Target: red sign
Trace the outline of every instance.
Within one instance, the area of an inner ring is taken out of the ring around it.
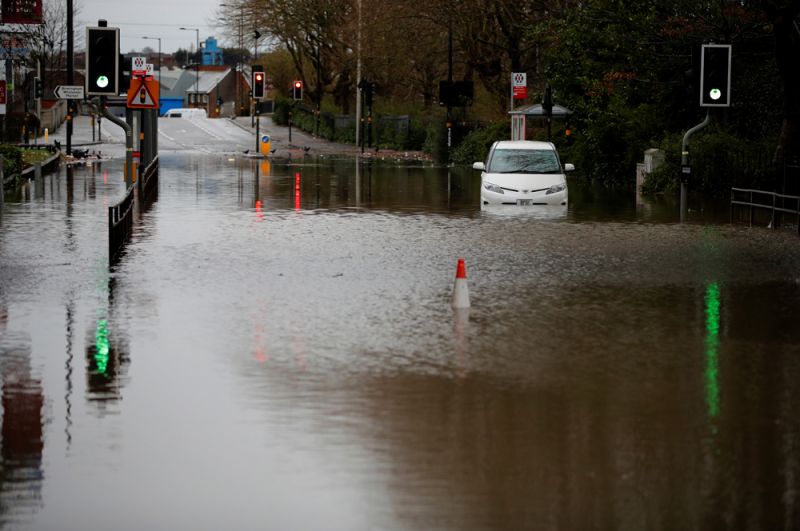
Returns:
[[[513,99],[527,99],[527,77],[526,73],[512,73],[512,95]]]
[[[2,23],[7,24],[43,24],[42,9],[42,0],[3,0],[2,5]]]

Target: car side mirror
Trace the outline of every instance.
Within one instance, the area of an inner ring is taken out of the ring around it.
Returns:
[[[474,170],[485,171],[485,164],[482,162],[474,162],[472,167]]]
[[[564,166],[564,171],[566,172],[570,172],[575,171],[575,167],[574,164],[568,163],[567,162]]]

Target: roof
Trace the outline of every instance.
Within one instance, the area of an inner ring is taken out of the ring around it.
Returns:
[[[541,116],[541,117],[545,116],[543,108],[541,104],[535,104],[522,107],[509,111],[510,115]],[[552,117],[565,117],[573,114],[573,111],[562,106],[554,104],[552,108]]]
[[[193,70],[183,70],[177,80],[168,89],[165,83],[162,89],[162,96],[182,96],[187,92],[192,93],[196,92],[208,94],[231,72],[230,67],[222,70],[205,71],[201,69],[199,73]],[[167,89],[165,94],[164,89]]]
[[[504,141],[498,141],[495,146],[495,149],[526,150],[556,150],[551,142],[521,140],[506,140]]]

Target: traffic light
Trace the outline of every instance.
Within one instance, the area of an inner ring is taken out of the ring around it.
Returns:
[[[292,98],[295,100],[302,100],[303,96],[303,82],[300,80],[294,80],[292,87]]]
[[[265,73],[262,71],[254,71],[252,74],[253,96],[254,99],[263,99],[265,96]]]
[[[39,99],[43,97],[43,84],[41,79],[37,77],[38,78],[34,78],[34,97],[35,99]]]
[[[86,95],[91,96],[117,96],[119,92],[119,29],[104,27],[86,27]]]
[[[552,94],[552,89],[549,83],[545,87],[544,94],[543,92],[542,108],[545,114],[548,118],[552,118],[553,101]]]
[[[731,61],[731,45],[723,45],[710,44],[702,46],[700,88],[700,107],[730,107]]]

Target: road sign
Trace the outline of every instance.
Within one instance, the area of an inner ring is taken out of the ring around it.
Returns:
[[[127,97],[127,108],[159,108],[159,103],[158,97],[159,93],[159,82],[151,79],[136,79],[131,82]]]
[[[153,77],[154,75],[154,65],[151,63],[147,63],[146,66],[146,74],[145,72],[146,77]]]
[[[59,99],[75,99],[80,100],[84,99],[84,86],[60,86],[55,87],[54,94]]]
[[[512,73],[512,91],[513,99],[523,99],[527,98],[527,73]]]
[[[131,76],[142,76],[146,75],[146,57],[137,56],[132,58],[131,69]]]

